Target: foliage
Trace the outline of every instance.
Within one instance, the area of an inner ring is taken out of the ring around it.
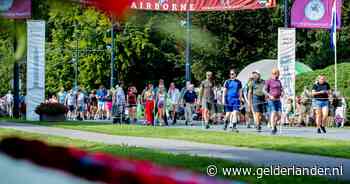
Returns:
[[[89,89],[95,88],[101,84],[109,87],[111,62],[111,51],[107,46],[111,45],[111,32],[112,22],[109,16],[93,9],[81,6],[70,1],[46,0],[33,0],[33,19],[47,20],[46,86],[47,92],[57,92],[61,85],[68,89],[74,86],[75,72],[77,66],[77,84]],[[219,83],[227,77],[228,68],[235,68],[239,71],[252,62],[262,59],[276,58],[277,52],[277,28],[283,26],[283,3],[279,1],[277,7],[272,9],[263,9],[254,11],[210,12],[192,13],[192,47],[191,51],[192,71],[194,83],[203,80],[205,71],[210,70],[214,72]],[[115,51],[116,55],[114,63],[118,80],[123,80],[128,85],[132,84],[142,89],[146,82],[154,82],[161,78],[165,79],[166,84],[174,81],[178,84],[183,84],[184,80],[186,36],[186,14],[142,11],[135,11],[125,20],[115,20]],[[297,29],[297,59],[315,69],[325,68],[333,63],[333,54],[329,47],[329,30]],[[10,43],[13,43],[13,21],[0,20],[0,70],[2,75],[11,71],[14,53]],[[342,18],[342,28],[339,32],[338,41],[338,57],[340,61],[349,61],[350,57],[350,15],[350,1],[343,1]],[[1,88],[0,93],[7,91],[11,86],[7,83],[12,76],[8,74],[5,78],[1,77],[0,82]],[[21,81],[26,81],[23,76]]]
[[[63,104],[55,103],[41,103],[40,105],[36,107],[35,112],[40,115],[44,114],[47,115],[52,115],[52,116],[56,115],[60,115],[64,114],[68,112],[68,110]]]

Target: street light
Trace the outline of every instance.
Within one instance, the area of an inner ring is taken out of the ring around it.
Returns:
[[[186,46],[186,50],[185,61],[186,59],[185,70],[186,70],[185,77],[186,81],[191,81],[191,48],[191,28],[192,24],[191,19],[191,13],[189,9],[187,11],[187,18],[186,25],[187,31]]]

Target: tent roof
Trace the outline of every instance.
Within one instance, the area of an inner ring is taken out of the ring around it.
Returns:
[[[277,68],[277,60],[271,59],[265,59],[250,64],[243,69],[238,75],[238,79],[242,81],[244,83],[247,81],[253,71],[258,70],[260,71],[261,75],[262,78],[266,80],[267,79],[270,77],[271,71],[273,68]],[[312,69],[308,66],[300,62],[296,62],[296,75],[300,75],[300,74],[312,71]]]

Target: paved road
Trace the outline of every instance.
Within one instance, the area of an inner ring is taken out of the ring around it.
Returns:
[[[156,149],[172,153],[179,154],[184,153],[194,155],[220,158],[236,162],[243,162],[252,164],[258,166],[266,166],[270,167],[271,165],[285,167],[289,167],[293,166],[298,167],[312,167],[316,165],[319,167],[340,167],[342,164],[343,170],[343,176],[334,176],[331,178],[336,178],[348,180],[350,181],[350,159],[334,158],[330,157],[283,152],[277,151],[262,150],[249,148],[234,147],[218,145],[199,143],[177,140],[171,140],[155,138],[146,138],[138,137],[120,136],[89,132],[74,130],[41,126],[21,123],[12,123],[0,122],[0,128],[8,128],[23,131],[58,136],[62,136],[71,138],[108,144],[135,146]]]
[[[317,134],[316,132],[316,128],[314,127],[291,127],[283,126],[281,129],[279,126],[279,131],[277,135],[278,136],[304,137],[305,138],[314,138],[318,139],[319,138],[337,140],[350,140],[350,128],[327,128],[327,134]],[[195,126],[185,126],[183,122],[184,121],[178,121],[179,122],[178,124],[169,126],[169,128],[178,128],[195,129],[199,129],[205,131],[223,131],[223,125],[217,125],[211,126],[211,128],[207,130],[203,129],[202,125],[201,127],[201,122],[195,122]],[[255,129],[256,128],[247,128],[246,126],[240,125],[239,124],[238,128],[240,132],[255,133],[255,134],[266,135],[270,135],[271,133],[271,129],[266,126],[263,126],[262,132],[258,133]],[[111,121],[100,120],[96,121],[88,120],[92,122],[111,123]]]

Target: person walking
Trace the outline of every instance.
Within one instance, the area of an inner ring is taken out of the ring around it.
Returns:
[[[137,121],[136,114],[137,98],[137,90],[135,86],[132,86],[128,88],[127,99],[127,103],[129,115],[130,121],[132,121],[134,123],[138,122]]]
[[[63,104],[65,103],[65,99],[67,94],[63,87],[62,86],[60,90],[57,94],[58,99],[58,103]]]
[[[326,77],[322,75],[320,76],[319,76],[317,81],[313,86],[312,90],[312,94],[314,98],[314,102],[313,105],[316,112],[316,117],[317,133],[321,134],[321,129],[323,133],[327,133],[325,127],[328,116],[329,106],[329,98],[328,100],[330,93],[330,86],[326,81]]]
[[[251,83],[249,83],[248,88],[248,109],[252,110],[256,125],[257,132],[261,132],[262,126],[261,128],[261,124],[263,116],[265,101],[265,96],[263,91],[264,87],[264,80],[261,79],[260,72],[256,70],[256,71],[253,72],[253,79]]]
[[[150,83],[149,82],[147,89],[144,94],[145,104],[145,112],[146,124],[149,125],[153,125],[154,121],[154,117],[153,113],[155,104],[155,98],[153,89],[153,85]]]
[[[189,125],[193,126],[193,123],[192,114],[194,110],[194,106],[196,102],[197,98],[196,92],[194,90],[194,85],[192,84],[190,84],[187,89],[184,93],[183,98],[183,100],[185,104],[185,125],[191,124]]]
[[[70,89],[66,97],[65,102],[66,107],[68,107],[68,111],[67,116],[68,120],[75,120],[76,116],[76,108],[77,102],[76,93],[75,95],[72,89]]]
[[[102,85],[100,85],[99,89],[97,91],[96,95],[98,102],[98,108],[96,113],[98,117],[98,119],[102,119],[104,118],[105,106],[105,98],[107,94],[107,92],[106,88]]]
[[[211,71],[207,71],[209,72],[206,72],[206,80],[202,81],[200,85],[199,98],[198,104],[199,103],[202,107],[203,111],[203,116],[204,122],[203,127],[204,125],[206,129],[209,129],[210,127],[209,123],[210,119],[210,111],[212,111],[213,110],[214,102],[215,97],[213,88],[215,86],[213,78],[213,74]]]
[[[79,120],[83,120],[85,119],[84,115],[85,109],[85,95],[80,88],[79,90],[78,88],[77,95],[77,117]]]
[[[224,127],[224,130],[226,130],[229,122],[231,129],[232,127],[232,131],[238,132],[237,127],[237,125],[239,121],[239,114],[241,103],[243,100],[242,88],[242,84],[241,81],[236,78],[236,73],[234,69],[230,69],[230,77],[229,79],[225,81],[224,85],[223,98],[222,100],[225,105],[226,111],[226,119]]]
[[[264,90],[264,94],[269,97],[268,98],[268,106],[270,113],[270,120],[272,128],[272,133],[273,135],[277,133],[277,124],[281,119],[281,114],[282,110],[281,105],[281,101],[280,99],[283,95],[283,90],[281,81],[279,79],[280,72],[277,68],[273,68],[275,69],[272,69],[272,74],[270,79],[265,82]]]
[[[168,97],[170,98],[172,107],[172,125],[176,124],[176,115],[178,102],[180,94],[180,92],[176,87],[174,82],[173,81],[170,85],[168,92]]]

